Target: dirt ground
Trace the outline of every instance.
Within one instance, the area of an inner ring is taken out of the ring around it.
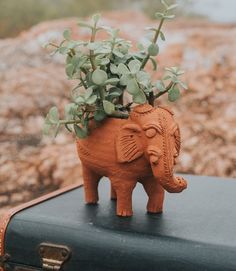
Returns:
[[[9,207],[31,199],[65,185],[82,181],[80,163],[77,157],[73,136],[63,132],[55,139],[43,137],[41,131],[44,117],[51,105],[60,105],[61,111],[69,96],[69,91],[73,84],[67,80],[64,72],[63,59],[57,56],[51,57],[42,45],[49,40],[60,40],[64,28],[71,27],[74,37],[85,38],[89,35],[85,30],[76,28],[77,19],[70,19],[45,22],[33,27],[28,31],[22,33],[16,38],[12,39],[0,40],[0,140],[1,144],[0,157],[0,211]],[[171,105],[181,127],[182,139],[182,147],[178,165],[175,169],[180,172],[202,175],[212,175],[226,177],[236,177],[236,57],[235,53],[236,43],[236,25],[215,24],[200,20],[170,22],[165,28],[167,42],[161,44],[159,72],[152,75],[158,79],[164,66],[181,66],[186,72],[185,76],[189,89],[182,94],[182,98],[176,103]],[[102,23],[121,28],[122,36],[135,42],[144,36],[144,27],[154,24],[142,14],[129,12],[113,12],[104,14]],[[168,104],[165,96],[158,103]]]

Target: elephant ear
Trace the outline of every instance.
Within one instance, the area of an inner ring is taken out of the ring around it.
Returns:
[[[116,146],[117,158],[118,162],[122,163],[126,162],[130,162],[140,157],[143,153],[143,148],[141,140],[141,128],[136,124],[129,123],[121,127],[121,129],[118,134],[116,140]]]

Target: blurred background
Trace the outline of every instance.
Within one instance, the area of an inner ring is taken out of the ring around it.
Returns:
[[[77,39],[88,38],[88,32],[77,26],[78,17],[86,17],[96,12],[101,12],[103,16],[100,23],[121,29],[121,35],[135,43],[145,40],[145,27],[154,25],[153,15],[161,6],[159,0],[85,0],[0,0],[0,164],[0,213],[8,208],[69,184],[82,181],[80,163],[77,157],[73,136],[64,132],[55,139],[43,137],[41,131],[44,117],[51,106],[56,105],[62,109],[69,97],[72,82],[67,80],[64,70],[64,58],[52,55],[42,46],[49,41],[60,42],[64,28],[70,28]],[[236,0],[185,0],[173,1],[169,0],[168,3],[178,2],[177,18],[163,26],[167,41],[160,44],[159,71],[152,76],[160,78],[164,67],[177,65],[186,71],[185,76],[189,89],[183,93],[179,101],[171,105],[180,124],[182,135],[182,148],[177,171],[191,174],[227,177],[236,177],[236,30]],[[168,104],[166,97],[162,97],[161,103]]]

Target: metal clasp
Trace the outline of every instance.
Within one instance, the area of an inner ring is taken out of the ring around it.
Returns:
[[[71,250],[66,246],[53,244],[47,243],[41,243],[39,247],[39,253],[41,257],[42,261],[42,269],[46,271],[60,271],[63,265],[69,258],[71,254]]]
[[[4,254],[6,255],[0,256],[0,271],[3,271],[5,267],[7,261],[9,260],[10,256],[9,254]]]

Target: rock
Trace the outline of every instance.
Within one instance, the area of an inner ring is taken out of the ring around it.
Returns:
[[[47,40],[59,41],[65,28],[71,28],[75,38],[88,38],[89,33],[82,29],[77,30],[77,19],[72,18],[41,23],[24,32],[17,37],[12,39],[0,40],[0,140],[1,144],[0,165],[0,214],[6,208],[39,196],[71,183],[82,183],[80,163],[77,156],[73,136],[63,131],[56,140],[43,137],[41,131],[44,118],[49,108],[53,105],[59,105],[61,113],[64,105],[68,100],[73,83],[67,80],[64,71],[63,58],[58,56],[51,57],[48,51],[41,47]],[[210,23],[205,21],[181,20],[166,25],[165,29],[167,42],[161,44],[161,53],[158,57],[160,64],[160,70],[152,75],[159,79],[164,66],[172,66],[179,65],[187,71],[185,77],[189,86],[189,90],[184,92],[181,99],[176,103],[171,105],[181,127],[182,139],[182,150],[177,170],[182,172],[196,174],[236,177],[236,93],[236,57],[235,53],[236,39],[236,26]],[[117,12],[105,13],[102,23],[121,28],[124,37],[134,42],[144,35],[144,26],[154,24],[139,12]],[[162,97],[157,103],[168,103],[166,97]],[[100,32],[100,39],[105,36]]]

